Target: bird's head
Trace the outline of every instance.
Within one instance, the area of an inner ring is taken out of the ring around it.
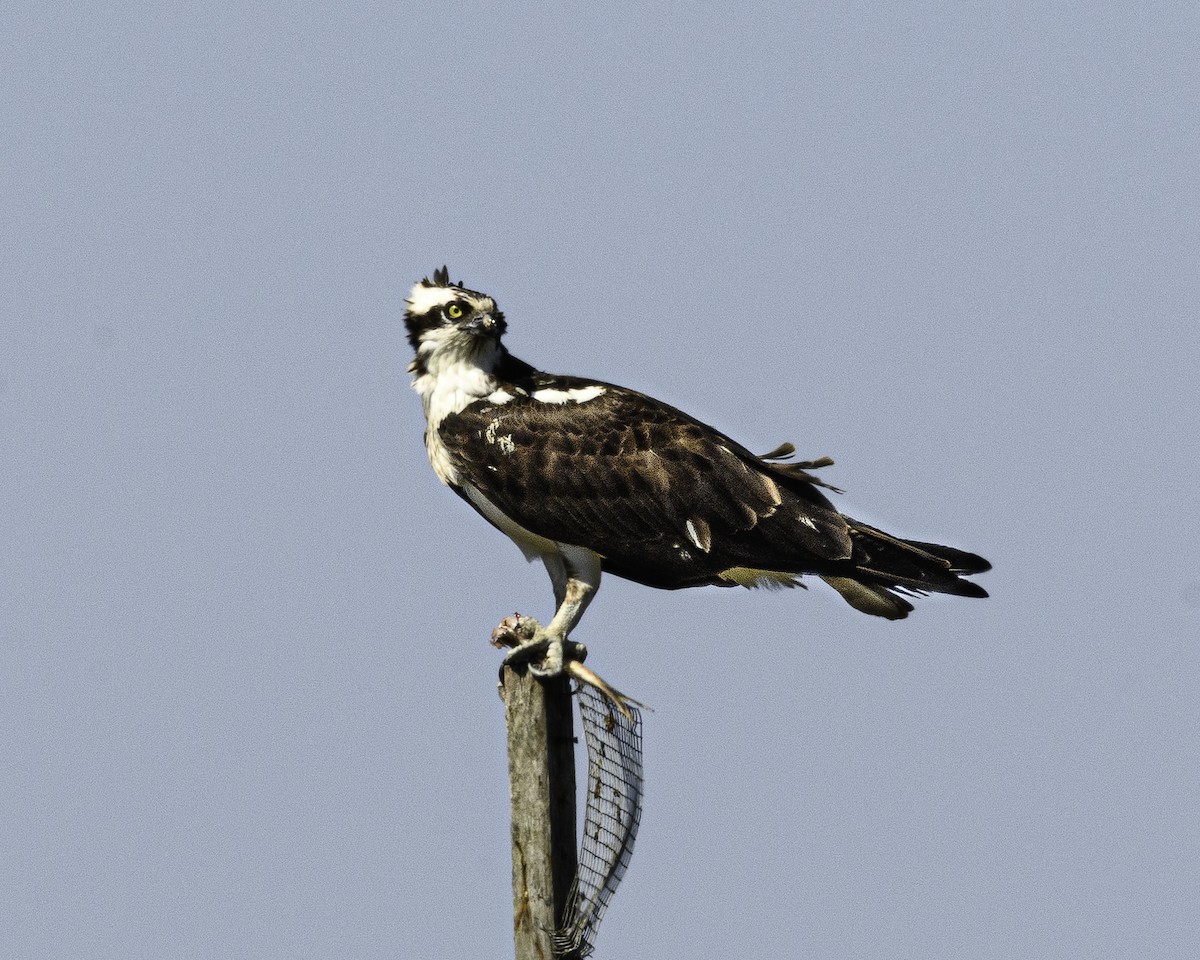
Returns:
[[[405,320],[409,341],[419,360],[444,353],[465,354],[494,351],[506,327],[504,316],[491,296],[450,283],[447,268],[434,271],[432,280],[426,278],[414,285],[407,301]]]

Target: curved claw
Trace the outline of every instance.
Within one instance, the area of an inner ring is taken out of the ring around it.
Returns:
[[[564,669],[564,657],[563,640],[561,636],[544,634],[544,631],[538,631],[533,641],[513,651],[506,658],[506,662],[510,660],[519,652],[523,653],[526,648],[531,648],[531,655],[525,659],[529,670],[533,675],[543,679],[556,677],[562,674]],[[534,662],[532,654],[543,651],[539,662]]]
[[[533,618],[517,615],[506,619],[493,631],[492,642],[494,646],[510,648],[501,666],[516,667],[524,665],[536,676],[545,679],[563,674],[565,663],[586,660],[587,651],[584,645],[547,631]]]
[[[509,666],[525,663],[532,674],[543,679],[556,677],[562,674],[566,665],[577,662],[582,663],[586,658],[588,649],[582,644],[547,632],[539,628],[534,634],[533,639],[516,647],[505,658],[504,665]]]
[[[550,645],[550,639],[544,636],[539,638],[522,641],[510,649],[504,658],[502,666],[516,667],[529,664],[536,660],[541,660],[546,654]]]
[[[498,648],[510,648],[500,668],[500,685],[502,697],[504,667],[526,664],[536,676],[545,677],[557,675],[548,671],[545,665],[537,665],[532,661],[544,658],[553,639],[535,618],[515,614],[504,619],[493,631],[491,643]],[[587,657],[586,645],[561,637],[562,662],[557,673],[565,672],[578,682],[592,686],[613,703],[627,719],[632,720],[631,707],[650,709],[643,704],[617,690],[584,664]]]

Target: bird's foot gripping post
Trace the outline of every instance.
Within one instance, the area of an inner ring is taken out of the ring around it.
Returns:
[[[560,676],[569,662],[583,662],[587,655],[586,647],[544,627],[534,618],[515,614],[507,618],[493,631],[492,644],[498,647],[512,647],[502,665],[515,668],[524,664],[533,675],[544,679]]]
[[[494,647],[511,649],[500,670],[501,695],[503,696],[504,672],[506,667],[518,668],[525,664],[535,676],[546,678],[557,676],[564,672],[580,683],[593,687],[612,703],[629,720],[633,720],[630,706],[643,707],[644,705],[620,692],[584,664],[588,651],[583,644],[559,638],[557,669],[550,659],[556,638],[547,637],[540,623],[534,618],[516,613],[506,618],[493,630],[491,642]],[[540,664],[533,662],[539,658],[544,658]]]

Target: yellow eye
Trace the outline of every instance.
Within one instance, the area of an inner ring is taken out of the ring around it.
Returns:
[[[454,301],[447,305],[445,309],[445,313],[448,318],[454,320],[460,319],[465,313],[464,306],[461,301]]]

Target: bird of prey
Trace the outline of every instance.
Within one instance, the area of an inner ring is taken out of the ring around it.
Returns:
[[[409,368],[427,420],[425,447],[436,475],[488,521],[515,541],[529,560],[541,559],[550,575],[557,607],[552,619],[508,655],[507,663],[525,662],[540,676],[561,674],[566,640],[598,589],[602,571],[662,590],[701,586],[796,586],[803,575],[819,576],[858,611],[894,620],[904,618],[914,608],[907,598],[931,592],[986,598],[984,589],[961,576],[985,572],[991,565],[980,556],[950,547],[898,538],[840,513],[819,488],[833,489],[809,472],[833,461],[787,462],[795,450],[790,443],[758,456],[712,427],[648,395],[606,382],[545,373],[511,355],[502,343],[507,321],[492,297],[451,281],[445,266],[411,288],[404,320],[415,356]]]

